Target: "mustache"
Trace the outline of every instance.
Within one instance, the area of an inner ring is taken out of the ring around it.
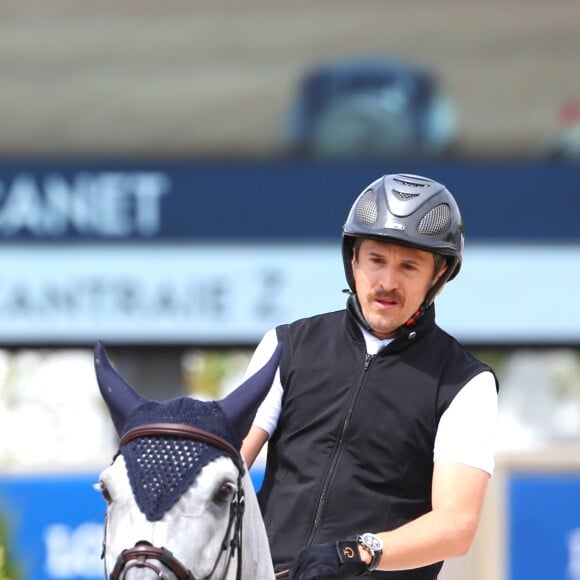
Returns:
[[[368,297],[370,300],[379,299],[384,299],[398,301],[401,305],[404,301],[404,297],[399,291],[395,290],[388,291],[384,290],[376,290],[369,293]]]

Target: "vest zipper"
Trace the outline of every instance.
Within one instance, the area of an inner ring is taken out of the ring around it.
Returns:
[[[343,422],[338,441],[333,451],[329,468],[322,487],[318,501],[312,528],[305,545],[312,544],[321,523],[326,506],[328,493],[343,449],[346,443],[346,434],[350,424],[353,411],[363,386],[365,379],[365,374],[376,355],[371,355],[367,353],[365,356],[364,364],[358,380],[352,393]]]

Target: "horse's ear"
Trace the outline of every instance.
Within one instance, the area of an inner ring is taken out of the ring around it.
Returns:
[[[259,406],[264,399],[270,389],[280,361],[282,353],[282,347],[279,343],[270,359],[262,368],[249,378],[226,397],[218,402],[222,408],[226,415],[235,426],[240,436],[244,438],[248,432]]]
[[[121,436],[126,420],[136,408],[148,400],[140,395],[123,379],[112,365],[108,358],[103,344],[99,341],[94,348],[94,363],[97,380],[101,393],[107,405],[112,420],[119,436]]]

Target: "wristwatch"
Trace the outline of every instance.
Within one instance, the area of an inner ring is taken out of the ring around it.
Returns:
[[[368,572],[374,571],[378,565],[381,559],[383,551],[383,542],[380,537],[372,533],[367,532],[358,536],[357,540],[360,546],[371,555],[371,560],[368,566]]]

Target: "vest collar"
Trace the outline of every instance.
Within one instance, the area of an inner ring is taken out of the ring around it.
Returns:
[[[400,327],[393,341],[380,352],[396,352],[406,348],[430,332],[435,326],[435,307],[432,305],[425,310],[423,314],[419,317],[409,326],[405,325]],[[350,318],[355,326],[361,325],[370,332],[372,332],[362,313],[359,302],[355,294],[348,296],[347,305],[347,311]]]

